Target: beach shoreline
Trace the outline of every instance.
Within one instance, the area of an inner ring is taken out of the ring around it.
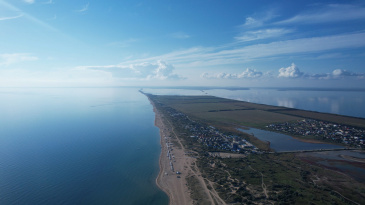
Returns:
[[[168,195],[169,200],[169,204],[171,204],[172,200],[171,199],[172,197],[170,192],[166,188],[168,187],[163,186],[161,183],[162,177],[164,172],[162,164],[163,150],[163,133],[162,135],[163,126],[160,114],[159,114],[154,105],[153,102],[150,101],[153,106],[153,110],[155,114],[155,126],[159,128],[160,142],[161,147],[161,151],[159,159],[159,169],[160,167],[159,173],[156,179],[156,185],[164,192]]]
[[[170,141],[166,142],[169,137],[173,134],[172,128],[168,127],[164,121],[163,116],[156,108],[153,102],[149,99],[150,103],[152,104],[155,115],[155,126],[159,128],[161,151],[159,160],[159,164],[160,170],[158,175],[156,179],[156,185],[164,192],[169,196],[169,205],[178,205],[193,204],[193,201],[190,196],[190,192],[187,186],[186,177],[188,174],[186,167],[191,163],[191,159],[187,158],[183,150],[177,146],[173,146]],[[172,157],[170,158],[166,156],[169,152]],[[171,163],[173,163],[174,170],[171,169]],[[167,146],[171,143],[171,147]],[[176,172],[179,171],[179,174]]]

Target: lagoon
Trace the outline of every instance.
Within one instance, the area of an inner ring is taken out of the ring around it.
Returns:
[[[277,152],[300,151],[314,150],[329,149],[340,149],[345,148],[342,146],[334,145],[330,144],[318,143],[313,143],[303,142],[292,137],[288,135],[283,134],[270,131],[263,130],[252,128],[247,129],[249,130],[239,129],[241,128],[237,129],[248,134],[253,134],[254,136],[262,141],[266,142],[270,142],[270,148],[271,148]]]

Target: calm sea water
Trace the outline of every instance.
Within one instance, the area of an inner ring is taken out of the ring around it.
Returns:
[[[314,111],[365,118],[365,111],[364,107],[365,103],[365,90],[345,90],[337,89],[339,90],[314,89],[310,90],[302,89],[294,89],[286,90],[279,88],[250,88],[242,90],[214,89],[206,89],[202,88],[198,89],[151,89],[146,89],[147,92],[158,94],[177,95],[175,94],[184,95],[209,95],[231,99],[263,104],[308,110]]]
[[[69,88],[39,89],[33,88],[23,89],[0,88],[0,204],[168,204],[168,197],[156,187],[155,180],[159,171],[158,160],[160,152],[159,131],[154,125],[154,112],[146,97],[139,93],[137,89],[109,88]]]

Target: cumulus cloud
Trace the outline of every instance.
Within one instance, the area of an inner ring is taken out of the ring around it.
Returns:
[[[329,73],[311,74],[307,74],[303,76],[310,79],[326,80],[335,79],[353,78],[361,79],[365,79],[365,73],[358,73],[341,69],[336,69]]]
[[[0,54],[0,65],[8,66],[12,64],[19,63],[25,61],[33,61],[38,60],[38,57],[32,55],[28,53],[14,53],[10,54]]]
[[[292,62],[291,66],[284,68],[284,67],[279,69],[279,73],[278,77],[291,78],[297,78],[302,77],[304,73],[300,71],[298,67],[293,63]]]
[[[120,65],[98,66],[82,66],[78,68],[96,70],[103,71],[112,73],[114,77],[126,79],[137,79],[144,80],[155,79],[159,80],[176,79],[183,79],[183,77],[173,73],[174,69],[174,66],[163,61],[159,60],[158,62],[152,63],[147,62],[135,64],[125,65]]]
[[[308,79],[321,80],[340,79],[352,77],[354,77],[358,79],[365,79],[365,74],[363,73],[357,73],[342,69],[336,69],[334,70],[330,73],[317,73],[313,74],[301,72],[297,66],[293,63],[289,67],[285,68],[280,68],[278,78],[301,78]]]
[[[337,69],[332,72],[333,79],[334,78],[339,78],[352,76],[353,77],[364,78],[365,76],[365,74],[363,73],[357,73],[341,69]]]
[[[239,74],[222,73],[214,74],[204,73],[200,76],[203,78],[210,79],[252,79],[259,78],[263,76],[263,73],[254,69],[247,68],[246,70]]]

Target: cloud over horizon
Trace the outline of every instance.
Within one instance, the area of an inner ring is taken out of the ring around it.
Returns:
[[[0,65],[7,66],[25,61],[34,61],[38,60],[38,57],[31,55],[33,54],[25,53],[13,53],[9,54],[7,53],[5,54],[0,54]]]
[[[283,67],[279,69],[279,73],[278,77],[281,78],[279,77],[290,78],[298,78],[302,76],[303,76],[304,73],[300,71],[298,67],[293,63],[292,62],[291,66],[285,68]]]
[[[343,69],[336,69],[329,73],[318,73],[314,74],[302,72],[296,64],[292,63],[289,67],[283,67],[278,70],[278,75],[274,76],[272,72],[268,72],[264,73],[255,69],[248,68],[240,74],[234,73],[224,73],[226,72],[212,74],[205,72],[200,75],[201,78],[208,79],[259,79],[265,77],[265,78],[274,79],[286,78],[289,79],[299,79],[322,80],[332,80],[350,78],[355,78],[359,80],[365,80],[365,73],[358,73],[350,71]]]
[[[203,78],[210,79],[252,79],[259,78],[263,76],[263,73],[254,69],[247,68],[247,69],[242,72],[243,73],[237,74],[222,73],[214,74],[204,73],[200,76]]]
[[[183,79],[185,78],[174,73],[174,66],[163,61],[160,60],[153,63],[148,62],[126,65],[119,65],[97,66],[80,66],[77,68],[102,71],[111,73],[114,77],[124,79],[147,80],[154,80],[152,79],[161,80],[174,80]]]

